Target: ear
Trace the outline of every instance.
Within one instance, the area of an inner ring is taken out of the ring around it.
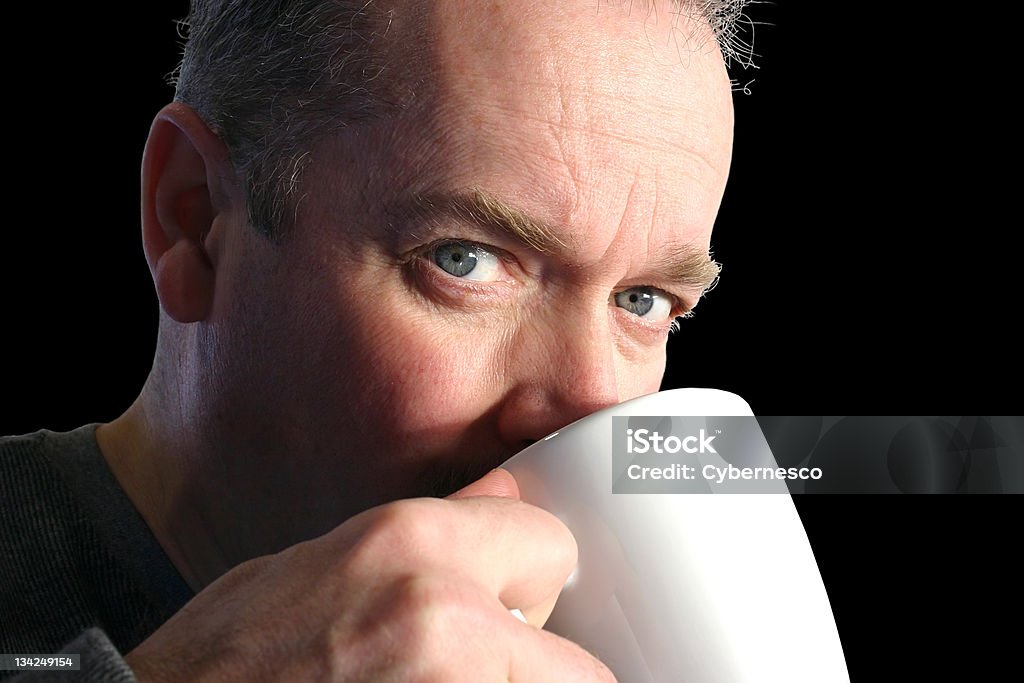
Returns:
[[[175,102],[164,107],[155,117],[144,151],[142,173],[142,212],[143,246],[161,306],[170,317],[183,324],[206,319],[212,307],[215,288],[216,260],[207,247],[214,241],[211,233],[218,224],[218,217],[226,213],[235,192],[234,172],[225,146],[192,109],[183,103]]]

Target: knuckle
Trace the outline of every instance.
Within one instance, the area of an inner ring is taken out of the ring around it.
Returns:
[[[401,558],[408,558],[422,564],[429,558],[436,555],[443,546],[450,526],[443,501],[428,499],[414,499],[398,501],[382,506],[366,519],[358,541],[353,545],[352,556],[366,558],[374,562],[384,558],[401,563]]]
[[[464,585],[454,580],[432,576],[417,575],[404,577],[394,583],[388,604],[384,606],[382,623],[389,623],[390,638],[402,644],[402,650],[423,664],[424,671],[444,670],[452,661],[453,653],[466,645],[473,632],[478,629],[474,625],[480,612],[472,592]]]
[[[415,625],[430,628],[438,624],[448,624],[461,619],[464,613],[471,611],[472,600],[464,586],[455,581],[434,576],[417,575],[405,577],[396,582],[394,593],[396,607]]]
[[[408,680],[451,683],[465,667],[464,660],[468,651],[474,647],[473,631],[483,632],[478,625],[473,625],[474,593],[457,580],[434,574],[404,574],[387,582],[358,619],[340,619],[325,635],[323,646],[325,666],[333,672],[351,672],[354,665],[359,671],[356,680]],[[350,680],[349,676],[339,675],[329,680]]]

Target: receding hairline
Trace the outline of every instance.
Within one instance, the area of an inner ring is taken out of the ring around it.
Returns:
[[[284,236],[297,213],[303,177],[315,143],[332,132],[389,114],[416,101],[415,83],[405,84],[401,73],[388,73],[394,65],[389,48],[392,16],[384,3],[362,0],[349,3],[314,0],[295,0],[284,13],[279,6],[216,0],[192,0],[192,11],[181,25],[189,31],[183,58],[171,81],[176,85],[175,99],[193,107],[226,145],[237,171],[244,177],[250,223],[272,240]],[[739,27],[749,25],[742,11],[751,0],[659,0],[674,6],[673,17],[689,17],[711,27],[726,65],[735,60],[747,67],[751,53]],[[596,7],[615,3],[643,13],[658,0],[597,0]]]

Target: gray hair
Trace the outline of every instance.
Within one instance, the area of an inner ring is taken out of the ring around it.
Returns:
[[[388,78],[378,78],[384,70],[385,55],[381,42],[390,18],[369,0],[192,0],[189,16],[179,24],[186,41],[182,61],[170,78],[176,87],[175,100],[189,104],[223,141],[246,188],[250,223],[260,232],[277,241],[287,232],[290,207],[294,208],[297,188],[314,142],[329,131],[382,117],[402,106],[393,96]],[[674,0],[680,15],[700,18],[712,28],[727,65],[734,61],[749,66],[752,51],[740,34],[746,20],[743,11],[749,0]],[[649,0],[639,3],[650,9]]]

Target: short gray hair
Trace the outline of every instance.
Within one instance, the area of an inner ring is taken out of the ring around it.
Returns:
[[[189,104],[223,141],[246,189],[250,222],[259,232],[276,241],[286,233],[303,169],[315,141],[332,130],[379,118],[401,106],[389,92],[390,78],[378,78],[385,70],[382,40],[390,19],[369,0],[192,0],[189,16],[179,24],[186,41],[182,61],[171,77],[176,89],[175,100]],[[705,20],[714,32],[727,64],[734,60],[749,65],[750,45],[740,37],[747,0],[675,0],[681,14]]]

